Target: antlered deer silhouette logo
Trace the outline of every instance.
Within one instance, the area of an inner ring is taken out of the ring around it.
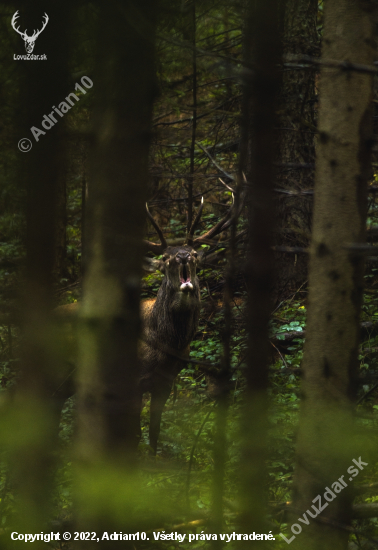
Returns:
[[[27,29],[23,33],[15,26],[16,20],[19,16],[17,10],[13,16],[11,24],[14,30],[21,36],[25,43],[26,52],[29,54],[32,53],[35,45],[35,42],[37,38],[45,28],[49,20],[49,19],[46,13],[44,14],[44,18],[42,29],[38,31],[34,30],[32,36],[27,36]]]

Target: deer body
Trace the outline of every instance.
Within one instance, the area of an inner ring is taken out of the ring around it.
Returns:
[[[193,339],[197,330],[200,310],[200,295],[199,282],[195,272],[197,262],[196,258],[197,254],[191,247],[167,248],[160,269],[166,273],[156,299],[142,302],[143,335],[142,333],[140,389],[142,393],[150,392],[151,396],[150,421],[150,446],[156,451],[162,412],[171,391],[173,381],[184,366],[184,362],[178,358],[179,355],[188,356],[190,343]],[[169,266],[171,262],[176,263],[176,270]]]
[[[197,332],[200,310],[200,288],[196,271],[201,259],[193,246],[205,242],[229,227],[233,208],[232,206],[225,216],[211,229],[201,236],[194,239],[194,231],[200,220],[203,206],[203,200],[187,237],[187,243],[181,246],[168,246],[160,228],[147,209],[148,216],[159,236],[161,244],[145,241],[148,248],[156,254],[162,254],[162,260],[148,259],[148,271],[159,270],[165,275],[156,298],[141,303],[141,314],[143,325],[139,353],[141,366],[138,391],[141,405],[143,393],[150,392],[151,398],[149,435],[151,446],[156,454],[162,411],[170,393],[174,379],[185,365],[184,359],[188,359],[190,344]],[[63,319],[68,318],[77,311],[78,303],[60,307],[56,310]]]
[[[185,365],[180,356],[187,357],[189,353],[189,346],[197,330],[200,310],[200,291],[198,278],[196,274],[197,254],[193,247],[183,246],[167,248],[162,260],[155,262],[155,267],[162,271],[165,275],[156,299],[141,301],[142,332],[139,349],[141,366],[139,381],[140,400],[145,392],[150,392],[151,396],[150,421],[149,433],[151,446],[156,454],[162,412],[165,404],[170,394],[173,382],[175,378]],[[58,307],[55,311],[63,321],[70,320],[78,314],[79,302]],[[59,396],[65,399],[69,397],[74,393],[72,381],[67,379],[59,392]]]

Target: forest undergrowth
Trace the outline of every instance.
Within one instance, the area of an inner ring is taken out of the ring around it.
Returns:
[[[167,532],[176,525],[199,521],[198,528],[205,529],[212,500],[214,463],[212,454],[216,405],[216,379],[206,373],[196,361],[219,365],[223,351],[224,319],[223,290],[226,264],[225,260],[215,268],[204,267],[200,272],[202,306],[199,328],[191,347],[190,357],[194,359],[178,376],[163,414],[160,439],[157,456],[152,458],[148,444],[148,422],[149,400],[146,395],[142,412],[142,439],[138,451],[142,486],[154,496],[153,500],[164,494],[165,505],[175,511],[176,523],[169,525],[154,523],[150,529],[164,528]],[[293,476],[295,441],[299,413],[301,367],[306,326],[307,288],[300,288],[274,308],[270,323],[271,361],[269,366],[270,378],[269,396],[270,400],[269,458],[266,465],[266,486],[270,509],[269,520],[278,545],[278,534],[286,529],[284,506],[289,500]],[[238,276],[235,283],[232,308],[233,326],[231,341],[232,356],[227,427],[227,454],[224,497],[225,517],[225,532],[236,530],[239,480],[238,469],[242,436],[240,429],[245,384],[243,373],[247,337],[244,326],[244,313],[247,297],[243,278]],[[375,389],[378,381],[378,336],[377,332],[378,300],[376,289],[378,282],[378,269],[373,259],[367,263],[362,321],[372,323],[363,333],[359,357],[360,369],[358,388],[357,425],[372,433],[372,446],[377,443],[378,393]],[[70,519],[72,511],[72,440],[74,431],[75,403],[74,397],[65,404],[60,430],[60,446],[59,453],[61,460],[55,498],[55,517],[62,521]],[[21,333],[15,323],[0,324],[0,380],[3,399],[17,381]],[[1,528],[6,529],[13,511],[13,495],[4,460],[1,464],[0,477],[1,500],[0,505]],[[7,304],[13,300],[13,294],[20,272],[16,262],[0,269],[1,286],[4,290],[11,289]],[[142,299],[156,295],[163,276],[157,272],[144,277],[142,287]],[[359,520],[358,531],[373,537],[377,536],[378,528],[375,518]],[[77,301],[80,293],[78,284],[72,284],[70,288],[57,294],[61,302]],[[19,257],[22,247],[19,240],[12,235],[4,249],[13,251],[15,260]],[[375,483],[377,466],[373,466],[359,478],[359,484]],[[368,494],[357,496],[356,503],[376,503],[378,498],[373,491]],[[214,213],[205,216],[201,232],[214,221]],[[374,224],[377,208],[371,203],[369,223]],[[185,228],[181,220],[172,225],[179,234]],[[159,542],[162,547],[169,547],[168,543]]]

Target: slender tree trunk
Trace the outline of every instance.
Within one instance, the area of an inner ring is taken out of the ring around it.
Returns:
[[[19,138],[28,137],[32,142],[32,150],[26,153],[18,153],[27,194],[26,266],[22,300],[23,325],[22,356],[22,375],[16,394],[14,406],[1,428],[3,445],[7,446],[17,511],[16,527],[19,532],[37,532],[43,530],[51,518],[52,504],[50,499],[55,463],[55,451],[58,440],[58,425],[61,403],[54,395],[58,385],[60,361],[58,352],[57,335],[51,316],[53,271],[55,256],[55,233],[58,187],[61,173],[65,173],[65,163],[62,154],[63,140],[59,125],[52,128],[35,143],[30,131],[31,126],[41,127],[42,118],[66,91],[68,80],[68,27],[71,5],[60,1],[50,5],[48,12],[49,22],[45,32],[49,41],[36,43],[40,49],[47,45],[53,54],[47,53],[47,61],[23,62],[22,67],[24,76],[20,86],[21,90]],[[41,22],[46,6],[38,1],[33,3],[32,9],[27,5],[19,7],[25,28],[35,28],[37,17]]]
[[[292,526],[292,532],[297,534],[291,548],[341,550],[347,547],[348,531],[335,525],[349,526],[352,497],[350,489],[352,478],[347,469],[360,456],[368,462],[364,456],[361,438],[358,447],[354,438],[353,411],[358,363],[359,323],[363,278],[363,261],[351,248],[352,243],[363,243],[365,239],[367,182],[370,168],[370,149],[372,141],[372,117],[373,75],[324,67],[321,71],[319,125],[320,134],[316,175],[313,232],[310,259],[310,275],[309,311],[304,359],[303,398],[301,408],[297,448],[297,460],[293,501],[295,510],[291,520],[299,526]],[[322,59],[343,60],[372,66],[376,57],[373,3],[350,0],[328,0],[325,7],[325,20]],[[327,506],[320,515],[328,524],[308,518],[311,523],[307,526],[295,520],[309,509],[314,516],[313,502],[319,494]],[[348,488],[334,485],[342,475]],[[328,494],[329,503],[323,495],[328,487],[333,490],[334,498]]]
[[[66,196],[66,173],[59,174],[59,179],[57,189],[56,211],[55,234],[55,257],[53,271],[57,281],[65,275],[66,246],[67,242],[66,236],[67,220],[67,214],[66,209],[67,205]],[[65,149],[62,142],[62,153]]]
[[[314,180],[314,168],[304,168],[299,165],[314,165],[315,159],[316,114],[315,71],[310,69],[303,70],[284,68],[278,104],[277,136],[277,150],[276,187],[296,191],[313,188]],[[293,55],[319,56],[319,37],[316,25],[318,6],[318,0],[286,0],[283,30],[283,50],[284,56]],[[291,196],[276,193],[278,220],[275,244],[281,246],[308,247],[311,232],[312,197],[308,195],[300,196]],[[275,293],[275,298],[281,298],[298,289],[307,279],[307,266],[308,258],[306,254],[296,254],[281,252],[276,252],[277,279]],[[297,165],[292,167],[286,166],[289,164]]]
[[[281,55],[278,29],[278,0],[269,0],[265,2],[249,1],[245,33],[244,58],[246,75],[244,85],[241,170],[246,174],[247,199],[249,226],[249,248],[246,260],[246,278],[248,285],[247,331],[249,335],[246,378],[247,386],[244,415],[242,420],[243,450],[240,475],[242,487],[241,533],[266,532],[265,517],[266,487],[265,466],[267,455],[267,393],[269,354],[268,341],[268,324],[271,308],[271,294],[273,279],[273,261],[271,249],[273,229],[272,221],[273,153],[271,145],[274,137],[275,105],[279,84],[279,73],[277,68]]]
[[[194,171],[195,146],[197,122],[197,63],[196,40],[196,0],[192,0],[192,4],[190,12],[191,20],[191,40],[193,48],[192,55],[192,63],[193,75],[192,84],[193,88],[192,93],[193,106],[192,115],[192,129],[190,153],[190,174],[187,186],[188,192],[188,213],[187,232],[189,232],[193,221],[193,193]]]
[[[152,0],[141,3],[135,0],[126,3],[114,2],[111,11],[107,5],[100,5],[97,68],[93,77],[96,102],[94,121],[95,145],[92,151],[85,233],[86,247],[82,305],[79,322],[78,431],[77,450],[79,458],[77,499],[80,525],[87,530],[103,527],[107,531],[115,529],[125,531],[133,511],[131,487],[126,480],[133,467],[140,430],[140,416],[141,398],[138,388],[138,340],[140,332],[139,303],[143,246],[142,237],[145,225],[145,209],[148,181],[148,155],[151,132],[152,105],[156,90],[154,63],[154,46],[156,1]],[[92,488],[97,482],[103,489],[97,500],[93,498]],[[113,502],[118,512],[109,520],[109,502]],[[92,505],[93,515],[87,514],[87,507]],[[124,482],[123,493],[118,492]]]
[[[84,274],[85,259],[86,247],[85,229],[86,223],[86,208],[88,197],[88,189],[87,166],[87,150],[88,148],[86,143],[84,143],[83,146],[84,151],[83,156],[83,165],[81,197],[81,261],[81,275],[83,278]]]

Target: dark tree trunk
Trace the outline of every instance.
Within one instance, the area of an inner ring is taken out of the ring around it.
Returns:
[[[67,206],[66,193],[66,174],[62,172],[59,176],[57,188],[56,212],[55,225],[55,255],[53,271],[57,282],[66,275],[65,267],[66,255],[66,248],[67,242],[66,238],[67,220],[67,214],[66,210]],[[62,142],[62,152],[65,150]]]
[[[372,142],[372,119],[373,75],[325,67],[321,71],[320,85],[319,138],[315,191],[313,232],[310,253],[309,286],[309,305],[303,368],[304,374],[302,385],[303,397],[301,404],[293,501],[295,513],[292,517],[294,538],[291,548],[342,550],[347,549],[353,493],[351,484],[352,478],[348,469],[360,455],[366,464],[362,437],[356,437],[353,415],[358,364],[359,322],[363,283],[363,259],[351,250],[351,245],[365,242],[366,226],[366,196],[370,165],[370,150]],[[375,16],[373,3],[350,0],[328,0],[326,4],[322,60],[347,60],[353,63],[372,66],[376,58],[375,35]],[[310,525],[299,525],[298,519],[310,509],[314,517],[313,505],[319,494],[326,506],[318,521],[306,515]],[[335,484],[343,474],[347,486],[340,491]],[[328,487],[334,490],[334,496],[322,497]]]
[[[303,70],[284,68],[277,109],[278,113],[277,128],[277,160],[276,187],[296,191],[313,188],[314,178],[314,168],[289,167],[284,165],[291,163],[298,165],[303,164],[315,165],[316,110],[317,106],[315,83],[316,72],[311,69]],[[315,56],[319,55],[319,38],[316,25],[318,6],[318,0],[286,0],[283,30],[283,46],[284,60],[290,54]],[[312,197],[307,195],[301,196],[290,196],[276,193],[278,220],[275,244],[281,246],[308,247],[311,232]],[[274,299],[281,299],[299,288],[307,279],[307,254],[295,254],[276,251],[275,256],[277,271],[277,278]]]
[[[19,138],[26,137],[32,141],[32,150],[27,153],[18,153],[27,194],[26,268],[22,299],[23,336],[22,349],[22,375],[16,395],[14,407],[8,419],[4,433],[10,434],[10,439],[3,438],[2,443],[8,447],[17,512],[17,530],[24,532],[39,532],[51,517],[51,487],[54,470],[58,430],[61,403],[53,396],[58,384],[59,360],[56,333],[51,316],[53,271],[55,259],[55,234],[58,188],[61,174],[65,173],[64,157],[62,153],[63,141],[59,125],[54,126],[36,142],[29,131],[32,126],[41,127],[41,121],[67,89],[68,77],[67,52],[69,48],[67,32],[72,5],[58,1],[50,5],[48,10],[49,22],[36,44],[36,54],[47,53],[47,60],[18,62],[23,74],[21,81],[21,104]],[[38,1],[19,8],[23,27],[31,29],[40,27],[46,4]]]
[[[86,247],[82,305],[79,315],[78,431],[77,451],[83,465],[80,471],[84,482],[78,495],[80,525],[87,531],[102,527],[106,530],[124,530],[132,513],[132,496],[128,492],[123,499],[118,493],[119,483],[125,482],[133,467],[140,430],[139,422],[141,401],[138,385],[139,362],[137,353],[140,330],[140,281],[142,273],[143,236],[146,215],[145,208],[149,176],[148,171],[148,155],[151,133],[152,106],[156,90],[154,58],[155,19],[156,1],[150,0],[142,3],[132,0],[126,3],[114,2],[111,10],[107,4],[100,4],[97,65],[93,78],[96,101],[94,117],[94,139],[92,148],[85,234]],[[105,492],[93,504],[92,483],[102,483],[104,460],[109,474]],[[109,519],[109,499],[120,513]],[[95,511],[89,519],[86,508],[89,502]],[[87,468],[92,468],[93,476],[88,480]]]
[[[246,374],[247,384],[244,415],[242,420],[243,450],[240,475],[242,486],[241,532],[266,532],[265,518],[266,488],[265,466],[267,455],[267,394],[269,357],[268,326],[271,308],[271,294],[273,279],[272,236],[274,228],[272,222],[273,202],[272,197],[274,152],[271,145],[274,137],[276,102],[280,79],[277,67],[281,56],[278,28],[278,0],[269,0],[265,2],[250,1],[245,31],[244,60],[246,74],[244,84],[241,171],[246,174],[247,199],[249,226],[249,247],[246,260],[245,274],[248,290],[247,332],[249,336]]]

